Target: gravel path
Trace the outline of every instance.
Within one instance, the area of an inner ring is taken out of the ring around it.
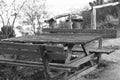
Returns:
[[[110,54],[111,55],[104,55],[106,54],[102,55],[102,59],[101,63],[105,64],[101,67],[92,72],[91,72],[88,74],[84,76],[82,76],[80,80],[120,80],[120,50],[116,50],[115,52]],[[119,46],[120,42],[120,38],[118,39],[105,41],[104,44],[106,46],[110,46],[114,47],[115,46],[119,47],[120,45]]]

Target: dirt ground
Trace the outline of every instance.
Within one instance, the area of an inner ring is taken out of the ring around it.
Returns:
[[[119,50],[120,42],[120,38],[115,39],[106,40],[103,42],[103,46],[114,47],[118,49],[114,52],[108,55],[104,54],[103,53],[102,58],[101,62],[100,67],[97,67],[99,68],[95,70],[86,75],[82,76],[80,80],[120,80],[120,48]]]

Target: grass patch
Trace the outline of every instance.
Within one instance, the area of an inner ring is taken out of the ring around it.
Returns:
[[[101,60],[97,68],[98,69],[96,69],[93,71],[83,76],[85,78],[90,79],[94,79],[99,78],[102,73],[107,70],[111,70],[113,65],[115,64],[115,62],[103,60]]]

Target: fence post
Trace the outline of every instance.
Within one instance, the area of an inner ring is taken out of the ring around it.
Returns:
[[[92,10],[91,19],[91,23],[92,21],[91,26],[92,29],[96,29],[96,9],[94,7]]]
[[[68,18],[69,22],[68,20],[70,27],[70,29],[74,28],[72,26],[71,14],[69,14]]]
[[[118,25],[119,27],[118,28],[120,29],[120,4],[117,5],[118,17],[118,22],[119,20]]]

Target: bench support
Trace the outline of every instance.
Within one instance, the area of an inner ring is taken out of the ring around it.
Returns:
[[[87,57],[90,53],[89,52],[85,47],[85,45],[81,45],[84,53],[85,53],[85,54]],[[90,63],[92,67],[94,65],[92,61],[90,59]]]
[[[45,50],[43,46],[40,46],[40,52],[42,57],[44,68],[45,74],[45,78],[46,80],[50,80],[50,73],[49,75],[50,71],[49,73],[49,67],[47,58],[44,51]]]

